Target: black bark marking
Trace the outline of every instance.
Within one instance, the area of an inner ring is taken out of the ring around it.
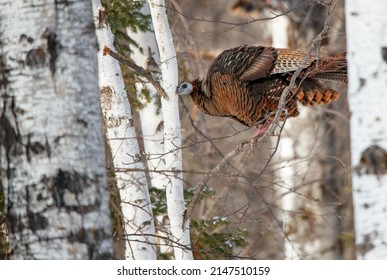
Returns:
[[[45,146],[39,142],[33,142],[35,143],[31,143],[30,148],[31,151],[35,154],[39,154],[43,152],[45,150]]]
[[[387,47],[382,47],[382,49],[381,49],[383,61],[387,63]]]
[[[83,243],[83,244],[87,245],[88,249],[88,254],[89,259],[94,260],[104,260],[111,259],[112,255],[107,252],[99,252],[97,248],[100,248],[99,244],[104,240],[111,239],[111,235],[106,234],[104,230],[95,228],[87,231],[80,229],[79,231],[69,235],[67,239],[70,243],[79,242]]]
[[[46,40],[46,48],[49,55],[49,62],[50,68],[52,75],[54,75],[56,70],[56,61],[59,54],[59,49],[62,47],[57,39],[57,34],[52,30],[48,28],[47,28],[44,33],[43,32],[42,38]]]
[[[62,138],[62,136],[56,136],[54,139],[53,143],[56,144],[60,143],[59,142]]]
[[[361,244],[357,245],[357,250],[360,254],[364,256],[365,254],[375,248],[375,246],[373,243],[373,241],[377,235],[377,234],[378,233],[374,232],[372,233],[371,233],[363,235],[363,241]]]
[[[38,231],[36,230],[41,230],[45,229],[49,226],[49,222],[48,219],[39,213],[35,213],[30,211],[28,212],[27,213],[29,225],[29,228],[34,232]]]
[[[5,154],[7,165],[7,169],[6,173],[9,180],[11,177],[11,166],[12,156],[16,156],[16,155],[20,154],[19,149],[21,146],[21,139],[18,127],[17,117],[14,111],[15,105],[14,97],[3,96],[3,110],[0,116],[0,146],[3,146],[5,150]],[[11,124],[10,117],[7,111],[11,111],[16,127]]]
[[[42,47],[38,47],[40,48],[34,48],[29,51],[27,53],[25,61],[26,65],[32,68],[40,68],[44,67],[49,59],[48,54]]]
[[[85,213],[91,212],[99,208],[101,202],[98,199],[92,203],[86,204],[81,204],[78,198],[79,194],[83,193],[84,189],[95,183],[85,175],[83,175],[75,171],[66,171],[59,169],[57,173],[53,176],[49,178],[45,177],[40,181],[48,187],[52,194],[53,199],[55,203],[56,207],[65,209],[68,211],[74,211],[82,215]],[[64,198],[65,192],[69,192],[75,195],[75,199],[78,201],[77,205],[66,205]]]
[[[1,55],[0,53],[0,93],[6,93],[7,88],[10,81],[9,80],[10,72],[10,68],[8,68],[5,62],[5,58],[2,53]],[[0,44],[1,46],[1,41]]]
[[[13,214],[19,221],[21,217],[17,217],[15,212],[11,210],[14,205],[13,201],[11,199],[12,192],[13,190],[11,185],[14,169],[12,162],[12,158],[18,154],[18,150],[21,143],[20,135],[16,116],[17,116],[15,102],[15,98],[9,95],[8,90],[10,82],[10,69],[7,64],[5,55],[0,52],[0,100],[2,100],[2,110],[0,113],[0,146],[4,149],[5,157],[6,170],[5,173],[9,186],[4,186],[1,184],[2,189],[7,193],[7,216],[8,230],[12,233],[16,231],[18,227],[24,227],[19,223],[14,224],[11,221]],[[3,44],[0,37],[0,46]]]
[[[64,208],[68,210],[74,210],[79,212],[79,207],[75,206],[69,206],[65,204],[64,197],[66,191],[68,191],[76,196],[83,191],[83,187],[86,185],[85,179],[76,172],[70,172],[59,169],[57,174],[50,178],[43,178],[43,182],[48,184],[48,186],[52,188],[53,194],[53,198],[57,207],[60,208]]]
[[[28,221],[29,229],[31,229],[34,233],[38,230],[44,229],[48,227],[49,226],[49,222],[47,218],[42,215],[42,214],[34,212],[31,210],[30,203],[35,200],[30,196],[32,195],[38,197],[36,198],[41,197],[41,193],[37,193],[36,185],[29,185],[31,186],[26,186],[26,199],[27,203],[26,208]],[[30,188],[31,190],[32,188],[31,193],[30,192]]]
[[[51,221],[46,217],[47,209],[54,206],[46,205],[52,195],[57,207],[66,212],[74,211],[78,213],[83,217],[85,213],[93,211],[99,210],[101,202],[97,199],[94,203],[78,201],[78,205],[67,206],[64,197],[65,192],[69,192],[73,193],[77,196],[90,186],[94,184],[96,180],[90,179],[85,175],[80,174],[75,171],[66,171],[59,169],[55,175],[51,177],[43,177],[38,184],[25,185],[25,199],[22,199],[21,204],[17,207],[23,207],[26,212],[26,217],[18,214],[13,210],[8,212],[9,231],[16,235],[21,236],[17,247],[23,246],[28,255],[32,258],[34,257],[29,248],[29,240],[24,240],[22,233],[28,232],[33,233],[39,238],[39,242],[45,242],[45,237],[39,237],[39,230],[45,230],[52,226]],[[70,233],[63,237],[72,243],[83,243],[88,247],[88,259],[111,259],[112,255],[110,251],[105,252],[99,244],[112,238],[110,232],[106,232],[104,228],[94,227],[96,228],[84,228],[83,225],[79,231]],[[34,208],[32,204],[42,203],[45,207]]]
[[[105,9],[103,7],[99,9],[98,14],[98,21],[97,28],[100,29],[104,28],[110,25],[109,24],[107,13]]]
[[[377,145],[372,145],[363,151],[361,155],[360,161],[358,165],[355,170],[359,175],[364,174],[373,174],[378,176],[382,175],[387,174],[387,151],[381,147]]]
[[[157,125],[155,133],[158,132],[160,132],[164,130],[164,121],[159,121],[161,122]]]
[[[84,214],[94,211],[100,207],[101,201],[98,199],[94,202],[82,205],[78,200],[78,205],[65,205],[64,194],[68,191],[76,195],[76,197],[83,192],[85,188],[95,183],[95,180],[90,179],[86,176],[74,171],[66,171],[59,169],[55,175],[49,178],[43,178],[42,182],[48,186],[52,191],[53,198],[56,205],[59,208],[65,209],[67,211],[74,211],[78,213],[83,217]],[[67,240],[72,243],[76,242],[80,242],[84,244],[88,247],[88,254],[89,259],[112,259],[112,253],[101,251],[100,243],[106,240],[111,239],[111,235],[102,228],[89,228],[86,230],[82,227],[78,232],[74,232],[67,236]],[[35,214],[31,219],[37,221],[41,226],[45,226],[45,221],[39,216]]]
[[[45,145],[45,149],[47,153],[47,157],[50,158],[51,158],[51,147],[46,137]]]
[[[367,81],[365,78],[360,77],[359,80],[359,86],[356,91],[359,92],[365,85],[366,87]]]
[[[56,70],[56,62],[61,46],[57,38],[57,34],[51,29],[47,28],[44,32],[41,37],[45,42],[44,46],[33,48],[27,52],[25,60],[25,64],[29,67],[34,68],[41,68],[49,65],[50,70],[53,76]],[[22,43],[26,42],[31,43],[35,40],[34,39],[24,34],[20,36],[19,42]]]
[[[17,138],[17,134],[15,130],[10,123],[6,115],[5,116],[6,106],[6,102],[4,99],[4,109],[1,115],[0,116],[0,145],[4,147],[5,151],[5,154],[7,162],[9,164],[10,162],[10,157],[11,151],[16,142],[15,142]],[[7,169],[7,178],[10,178],[10,167],[8,165]]]
[[[31,139],[32,135],[30,132],[27,137],[27,142],[26,147],[25,145],[26,151],[27,160],[30,164],[31,160],[31,152],[34,154],[39,154],[44,152],[46,148],[46,146],[39,142],[33,142],[32,144]]]
[[[19,39],[19,43],[23,43],[25,42],[30,43],[30,44],[34,42],[34,39],[31,37],[25,34],[21,34]]]
[[[80,124],[85,128],[89,127],[88,126],[88,121],[87,123],[84,119],[80,119],[78,118],[77,117],[76,122]]]

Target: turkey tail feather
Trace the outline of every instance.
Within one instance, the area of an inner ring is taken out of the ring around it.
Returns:
[[[316,80],[310,79],[306,79],[300,86],[300,87],[294,90],[295,95],[298,101],[302,104],[306,106],[313,106],[317,104],[328,104],[338,99],[340,93],[332,89],[326,88]]]
[[[325,80],[329,80],[343,82],[347,83],[347,68],[346,53],[342,53],[337,55],[326,58],[320,59],[315,61],[307,70],[308,77],[318,79]]]

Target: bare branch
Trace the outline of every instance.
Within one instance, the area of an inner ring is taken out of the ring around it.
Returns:
[[[279,17],[284,16],[296,10],[304,8],[311,5],[312,3],[305,1],[302,5],[289,9],[288,9],[281,13],[277,14],[273,12],[272,13],[273,16],[261,18],[256,18],[250,17],[250,20],[247,20],[243,22],[234,22],[218,20],[213,20],[205,19],[204,17],[200,18],[197,18],[191,17],[174,8],[169,8],[170,12],[174,12],[187,19],[193,21],[212,23],[218,23],[235,27],[237,27],[250,24],[261,21],[268,21]]]
[[[109,55],[119,61],[120,63],[125,65],[137,72],[148,80],[155,88],[160,96],[168,100],[168,96],[164,90],[159,83],[155,80],[150,72],[146,70],[142,67],[127,59],[123,57],[106,46],[104,46],[103,51],[103,55]]]

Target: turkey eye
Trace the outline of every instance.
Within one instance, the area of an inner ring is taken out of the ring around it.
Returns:
[[[182,84],[182,88],[185,89],[187,88],[187,84],[183,83],[185,84]]]

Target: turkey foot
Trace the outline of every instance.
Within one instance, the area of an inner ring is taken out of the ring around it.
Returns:
[[[252,137],[252,140],[256,140],[261,137],[263,136],[266,131],[270,126],[273,122],[270,118],[269,120],[265,121],[265,123],[261,126],[259,128]]]

